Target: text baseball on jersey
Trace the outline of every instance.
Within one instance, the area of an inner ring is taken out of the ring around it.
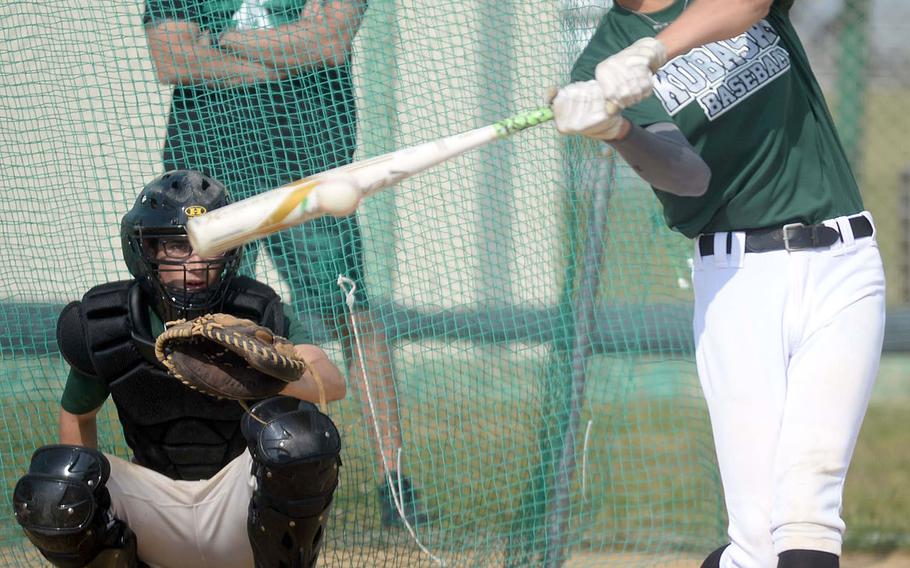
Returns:
[[[668,62],[653,77],[654,92],[672,117],[694,101],[700,105],[709,120],[714,120],[768,84],[790,68],[790,55],[780,44],[780,36],[766,20],[761,20],[744,33],[731,39],[711,43],[697,48]]]

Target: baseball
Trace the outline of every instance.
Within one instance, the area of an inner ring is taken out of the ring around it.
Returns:
[[[352,214],[359,204],[361,194],[354,179],[348,176],[340,176],[334,175],[320,182],[314,190],[316,194],[318,209],[336,217],[342,217]]]

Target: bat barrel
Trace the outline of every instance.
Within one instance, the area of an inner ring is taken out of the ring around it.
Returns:
[[[319,182],[313,176],[286,185],[262,194],[233,203],[200,216],[189,219],[187,223],[187,233],[194,250],[201,256],[214,256],[271,234],[288,227],[302,223],[316,216],[317,201],[311,191]]]
[[[365,197],[477,147],[553,119],[553,114],[549,106],[519,114],[490,125],[338,167],[212,211],[188,221],[187,230],[191,243],[198,255],[213,256],[284,229],[332,212],[332,204],[340,211],[339,200],[326,197],[325,208],[319,205],[319,191],[312,191],[321,184],[331,193],[333,180],[340,185],[353,185],[361,197]]]

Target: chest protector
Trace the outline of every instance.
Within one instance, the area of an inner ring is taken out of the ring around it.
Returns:
[[[148,307],[137,282],[131,280],[100,285],[89,290],[80,302],[73,302],[64,309],[58,323],[58,342],[65,359],[78,370],[94,375],[106,383],[116,406],[127,443],[134,453],[134,462],[154,470],[173,479],[194,480],[209,478],[244,451],[246,444],[239,425],[245,410],[234,401],[216,399],[192,390],[170,376],[154,356],[154,340],[150,331]],[[270,287],[245,277],[236,277],[219,311],[257,322],[283,337],[288,333],[288,322],[282,311],[280,299]]]

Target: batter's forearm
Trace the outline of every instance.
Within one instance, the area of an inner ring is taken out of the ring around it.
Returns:
[[[644,180],[657,189],[683,197],[694,197],[702,195],[706,192],[710,182],[711,172],[709,167],[673,123],[659,123],[644,129],[633,124],[626,135],[620,140],[609,142],[638,174]]]
[[[695,0],[692,4],[669,26],[656,36],[667,49],[668,60],[681,55],[695,48],[708,43],[732,38],[744,32],[761,19],[767,15],[774,0]]]

